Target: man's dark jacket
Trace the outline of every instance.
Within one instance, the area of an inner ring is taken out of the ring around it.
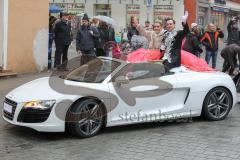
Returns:
[[[203,52],[203,51],[200,45],[201,45],[201,43],[198,36],[193,33],[189,33],[186,37],[186,39],[183,49],[184,50],[193,54],[197,56],[200,55],[198,54]]]
[[[55,36],[54,38],[56,45],[70,45],[72,39],[71,38],[71,28],[69,24],[63,20],[62,20],[56,24],[54,30],[54,36]]]
[[[129,28],[127,35],[129,41],[131,41],[133,35],[139,35],[139,33],[136,28],[137,27],[133,27],[133,26]]]
[[[230,68],[235,68],[235,67],[237,64],[237,55],[239,60],[240,60],[240,47],[236,44],[232,44],[230,45],[229,45],[226,47],[221,51],[221,55],[224,59],[224,61],[225,61],[232,67]]]
[[[89,26],[81,26],[77,34],[76,41],[76,50],[79,51],[87,51],[94,50],[94,49],[96,46],[95,42],[97,41],[95,40],[99,38],[99,34],[96,28],[97,27]],[[93,35],[91,35],[90,31],[93,31]]]
[[[182,42],[183,40],[189,32],[190,32],[189,27],[187,23],[186,24],[182,23],[183,26],[183,30],[181,30],[177,31],[177,33],[174,38],[174,41],[171,43],[173,43],[170,51],[171,63],[168,62],[168,60],[164,61],[164,64],[167,69],[170,69],[175,67],[179,67],[181,64],[181,52]]]
[[[218,40],[219,38],[223,38],[224,36],[224,35],[222,31],[218,31],[214,32],[205,32],[202,38],[201,39],[202,44],[205,46],[207,51],[217,51],[219,46],[218,45]]]
[[[99,48],[103,49],[104,45],[109,41],[110,41],[109,36],[110,38],[109,33],[110,35],[108,28],[102,27],[98,27],[98,31],[100,36],[98,42],[97,40],[96,48],[99,49]]]
[[[228,25],[227,27],[228,33],[228,40],[227,38],[228,45],[231,44],[236,43],[234,44],[239,44],[240,46],[240,31],[236,28],[233,27],[234,23],[232,20],[231,20]]]

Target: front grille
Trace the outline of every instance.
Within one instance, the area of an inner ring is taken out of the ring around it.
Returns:
[[[6,112],[8,111],[3,110],[4,117],[5,117],[10,120],[13,120],[15,111],[17,106],[17,103],[7,98],[6,97],[4,103],[5,103],[12,106],[12,113]]]
[[[43,122],[47,120],[51,112],[51,108],[44,110],[37,109],[33,109],[27,108],[29,109],[22,109],[19,114],[17,121],[19,122],[28,123],[39,123]]]

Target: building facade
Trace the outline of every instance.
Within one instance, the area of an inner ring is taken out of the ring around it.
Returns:
[[[162,20],[167,17],[172,17],[178,22],[180,21],[181,17],[184,13],[184,0],[50,0],[49,2],[51,6],[51,4],[55,4],[62,8],[67,12],[76,14],[87,13],[91,17],[98,15],[102,15],[109,16],[116,20],[121,28],[124,28],[129,25],[131,15],[138,17],[140,23],[143,24],[147,19],[152,23],[157,20]],[[181,28],[181,24],[177,23],[177,28]]]
[[[240,0],[190,0],[185,0],[185,9],[190,11],[190,14],[189,23],[195,22],[199,24],[204,27],[209,23],[214,23],[217,27],[221,29],[226,33],[227,33],[227,25],[230,20],[233,16],[240,16]],[[224,37],[227,38],[227,36]]]
[[[10,70],[14,72],[19,73],[34,72],[44,70],[47,65],[48,27],[48,12],[49,4],[48,0],[43,0],[39,1],[33,0],[21,0],[21,4],[18,0],[0,0],[0,38],[0,67],[6,70]]]
[[[137,16],[142,25],[147,19],[152,23],[157,20],[162,20],[167,17],[173,17],[177,22],[177,28],[181,28],[180,20],[185,10],[189,11],[189,23],[196,22],[201,25],[204,26],[211,22],[215,24],[227,33],[226,29],[229,21],[233,16],[240,16],[240,0],[43,0],[39,1],[33,0],[21,0],[21,4],[18,0],[0,0],[0,69],[11,70],[14,72],[19,73],[32,72],[44,70],[47,66],[48,40],[48,21],[49,5],[53,3],[58,5],[68,12],[78,15],[86,12],[91,17],[98,15],[105,15],[110,16],[115,19],[122,28],[124,28],[129,24],[129,20],[132,15]]]

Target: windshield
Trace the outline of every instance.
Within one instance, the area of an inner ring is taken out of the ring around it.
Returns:
[[[96,58],[83,65],[66,75],[64,79],[72,81],[82,82],[95,83],[100,83],[104,81],[121,63],[112,60]]]

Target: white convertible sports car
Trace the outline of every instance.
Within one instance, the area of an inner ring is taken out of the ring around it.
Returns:
[[[117,59],[100,57],[92,60],[85,64],[80,66],[64,75],[58,76],[54,75],[29,82],[15,89],[5,96],[3,111],[3,117],[5,121],[15,125],[29,127],[41,132],[62,132],[68,130],[78,136],[83,137],[91,137],[98,133],[103,126],[107,127],[145,122],[160,121],[168,119],[184,118],[188,117],[203,116],[208,120],[222,120],[226,118],[231,109],[236,104],[236,88],[230,76],[220,72],[196,72],[189,70],[183,66],[167,71],[161,63],[139,63],[131,64]]]

